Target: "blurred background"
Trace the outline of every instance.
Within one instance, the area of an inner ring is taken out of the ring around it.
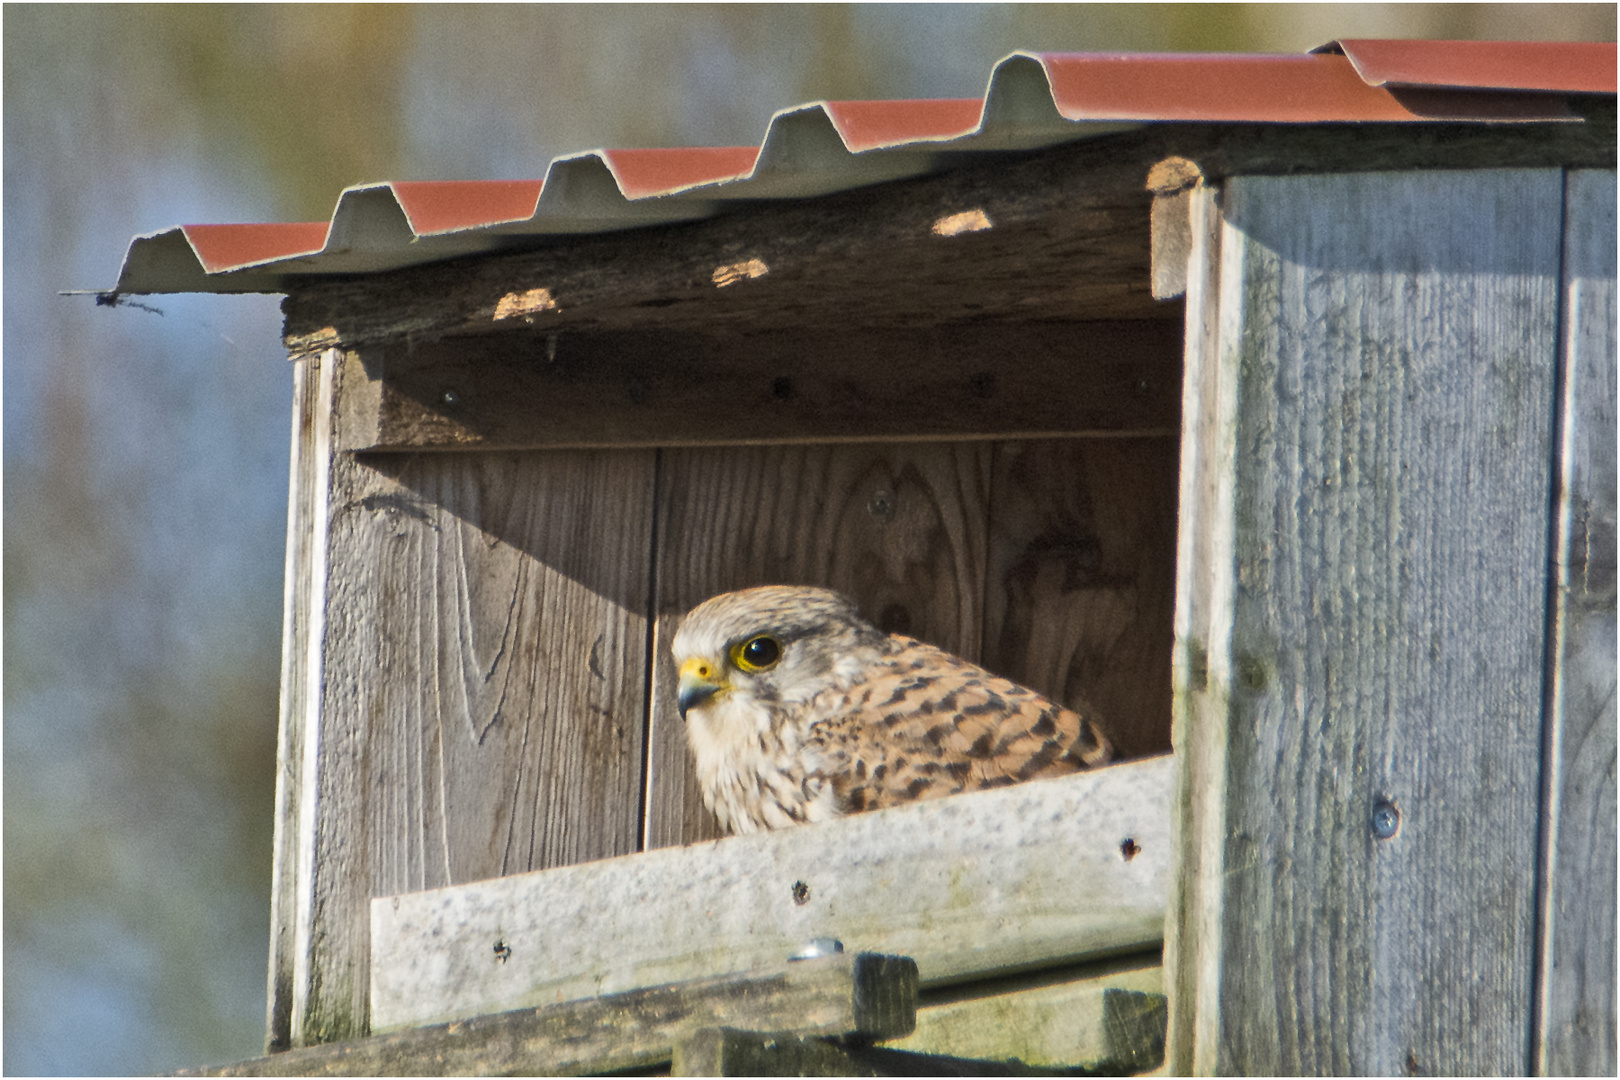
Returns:
[[[1303,51],[1339,36],[1615,40],[1615,5],[1436,5],[362,6],[5,6],[3,11],[4,527],[4,1071],[8,1074],[142,1073],[253,1056],[262,1050],[291,384],[276,297],[152,297],[115,309],[58,290],[111,286],[131,235],[181,223],[325,220],[344,185],[380,179],[540,178],[551,156],[588,148],[757,143],[773,110],[821,98],[979,96],[995,61],[1012,50]]]

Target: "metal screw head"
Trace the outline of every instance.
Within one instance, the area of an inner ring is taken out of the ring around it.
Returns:
[[[1373,834],[1377,839],[1384,840],[1392,838],[1398,833],[1400,825],[1400,814],[1398,809],[1389,799],[1379,799],[1374,805],[1371,815],[1370,824]]]
[[[844,953],[844,946],[841,941],[828,937],[814,937],[802,947],[789,956],[789,962],[813,959]]]
[[[889,491],[882,488],[873,493],[868,504],[868,511],[873,517],[885,522],[893,516],[893,494]]]

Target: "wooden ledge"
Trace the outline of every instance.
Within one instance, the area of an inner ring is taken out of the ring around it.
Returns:
[[[224,1067],[182,1072],[188,1076],[567,1075],[643,1068],[671,1060],[674,1046],[695,1032],[724,1024],[766,1029],[791,1029],[804,1035],[849,1036],[870,1040],[905,1035],[915,1027],[918,989],[917,965],[908,958],[864,953],[784,964],[772,971],[685,982],[602,997],[512,1011],[355,1040],[293,1050]]]
[[[374,1031],[769,966],[817,936],[835,937],[848,948],[912,956],[927,987],[1156,946],[1162,937],[1170,874],[1170,811],[1174,760],[1165,756],[1074,775],[857,815],[827,823],[715,841],[373,900],[371,1014]]]

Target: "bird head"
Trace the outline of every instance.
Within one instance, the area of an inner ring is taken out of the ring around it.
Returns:
[[[827,589],[793,586],[767,586],[718,595],[697,606],[685,617],[671,645],[679,676],[677,702],[682,717],[729,696],[744,696],[763,702],[805,700],[838,679],[838,662],[865,644],[872,644],[885,636],[860,618],[852,601]]]

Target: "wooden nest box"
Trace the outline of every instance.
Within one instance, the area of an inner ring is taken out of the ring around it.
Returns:
[[[352,277],[287,277],[286,330],[296,381],[272,968],[273,1048],[741,970],[819,933],[918,960],[933,1051],[988,1059],[998,1045],[950,1043],[983,1000],[1034,1029],[1097,980],[1170,996],[1169,1069],[1263,1074],[1614,1071],[1615,118],[1611,89],[1555,123],[1162,124],[1030,152],[969,156],[946,170],[809,199],[767,200],[712,217]],[[717,845],[688,761],[667,645],[680,615],[711,594],[763,583],[815,583],[847,592],[876,623],[926,639],[1061,700],[1093,702],[1136,764]]]

